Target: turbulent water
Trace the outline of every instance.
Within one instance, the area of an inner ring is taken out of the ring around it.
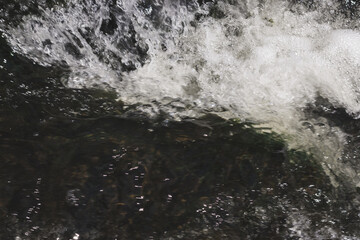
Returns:
[[[360,186],[360,175],[355,169],[337,164],[347,137],[338,128],[329,128],[323,119],[309,119],[304,116],[303,109],[312,104],[320,96],[335,106],[342,107],[354,118],[359,117],[360,36],[356,22],[340,12],[340,3],[335,1],[323,1],[311,9],[300,4],[275,0],[271,1],[225,1],[202,3],[186,1],[100,1],[96,3],[89,1],[68,1],[62,5],[41,9],[38,15],[25,15],[17,26],[3,28],[3,32],[15,51],[44,66],[65,65],[71,72],[62,79],[68,87],[80,88],[100,87],[116,89],[120,100],[130,105],[140,103],[140,109],[153,118],[163,112],[178,120],[185,117],[197,117],[207,112],[214,112],[226,118],[236,118],[261,124],[287,136],[291,147],[301,147],[328,160],[326,166],[351,177],[356,185]]]
[[[352,123],[360,117],[360,35],[357,13],[358,2],[352,1],[291,1],[269,0],[184,1],[180,0],[128,1],[80,1],[71,0],[56,4],[38,2],[20,5],[18,13],[11,13],[11,7],[2,9],[0,27],[4,37],[15,53],[24,56],[40,66],[63,68],[62,82],[69,88],[99,88],[116,92],[118,101],[141,112],[151,119],[165,114],[169,119],[176,120],[199,118],[209,113],[215,114],[225,119],[235,119],[239,122],[250,122],[280,134],[287,142],[289,148],[300,149],[314,155],[330,178],[334,187],[341,187],[344,183],[355,191],[360,188],[360,157],[356,150],[356,134],[326,117],[340,108]],[[307,217],[300,217],[301,213],[295,212],[289,215],[288,220],[294,223],[293,232],[304,239],[312,238],[303,231],[309,227]],[[318,109],[323,114],[314,114],[313,109]],[[332,229],[323,230],[331,235]],[[349,236],[342,239],[358,239]]]

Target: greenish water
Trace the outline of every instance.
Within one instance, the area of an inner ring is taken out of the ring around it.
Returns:
[[[330,239],[359,235],[359,213],[351,203],[351,199],[355,193],[333,187],[319,164],[310,156],[300,151],[287,150],[285,142],[277,134],[261,132],[250,125],[209,115],[200,119],[186,119],[180,122],[168,121],[165,116],[150,120],[130,108],[125,110],[123,105],[115,100],[114,94],[100,90],[63,88],[58,78],[67,70],[39,67],[11,52],[2,38],[0,56],[7,61],[1,64],[0,135],[0,239],[75,239],[79,235],[81,239],[299,239],[298,230],[313,240],[319,236]]]
[[[356,181],[360,167],[358,158],[360,121],[334,100],[320,95],[301,109],[303,119],[299,119],[304,128],[299,133],[310,131],[313,135],[284,135],[243,120],[222,118],[209,112],[221,112],[227,110],[221,105],[191,105],[190,100],[201,95],[201,86],[196,79],[178,83],[188,99],[146,99],[148,85],[125,85],[130,89],[121,89],[132,98],[131,88],[148,103],[125,104],[119,98],[118,81],[123,83],[123,77],[146,65],[152,49],[154,59],[170,49],[173,39],[164,37],[173,32],[183,34],[176,21],[184,25],[183,19],[164,19],[161,11],[163,2],[140,1],[130,15],[124,13],[123,1],[105,1],[98,4],[90,1],[80,1],[78,5],[71,1],[31,1],[25,4],[15,0],[7,4],[0,0],[0,30],[4,33],[0,38],[0,240],[60,239],[71,240],[150,239],[333,239],[353,240],[360,239],[360,191]],[[184,1],[179,5],[187,7],[191,15],[196,6],[201,10],[189,24],[196,29],[206,20],[218,22],[230,20],[219,26],[225,27],[228,40],[241,36],[241,31],[229,16],[232,10],[245,8],[242,1]],[[101,8],[110,15],[97,25],[99,32],[89,28],[84,32],[59,25],[59,15],[49,16],[51,8],[68,3],[68,9],[58,11],[63,14],[83,8],[91,21]],[[337,159],[317,149],[290,149],[289,143],[300,142],[322,139],[326,141],[340,131],[346,135],[341,159]],[[346,16],[345,22],[357,17],[359,2],[340,1],[337,14]],[[144,47],[138,35],[148,36],[148,31],[158,31],[161,40],[161,50],[153,46]],[[37,50],[25,54],[28,48],[34,50],[31,40],[48,38],[47,25],[59,27],[58,38],[44,40]],[[134,29],[134,16],[141,17],[144,12],[147,20],[144,28]],[[74,75],[85,81],[80,89],[66,84]],[[271,18],[260,19],[260,26],[276,27],[277,22]],[[320,8],[314,1],[300,1],[307,11]],[[32,16],[34,21],[17,31],[13,30],[24,21],[24,16]],[[11,38],[23,40],[24,49],[20,50],[9,43]],[[220,83],[221,76],[210,66],[209,78]],[[269,108],[253,104],[254,108],[277,114],[276,104]],[[266,97],[266,92],[255,88],[254,99],[250,94],[249,104],[258,100],[256,93]],[[190,71],[203,71],[207,64],[204,59]],[[235,112],[240,96],[227,106]],[[118,82],[112,82],[109,69],[117,73]],[[172,81],[157,88],[171,90]],[[177,66],[180,61],[173,63],[175,71],[188,69]],[[102,75],[103,62],[111,67]],[[174,60],[179,47],[165,62]],[[231,67],[222,73],[226,76],[232,75]],[[155,114],[147,114],[145,109],[158,110]],[[122,56],[129,57],[130,64],[122,60]],[[95,80],[90,77],[95,64]],[[51,54],[41,54],[49,49],[53,48]],[[218,93],[225,99],[227,91]],[[225,51],[225,57],[235,51]],[[273,119],[288,117],[282,114]],[[176,118],[177,110],[183,114]],[[334,158],[333,163],[324,157]],[[66,38],[71,44],[61,42]],[[203,114],[192,115],[197,110]],[[231,90],[232,86],[221,86]],[[188,54],[185,50],[179,56]],[[158,66],[163,63],[159,57]]]

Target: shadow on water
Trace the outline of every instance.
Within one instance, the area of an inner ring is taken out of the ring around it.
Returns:
[[[297,239],[301,237],[335,239],[345,236],[359,236],[359,213],[352,204],[353,193],[334,188],[318,163],[305,153],[289,150],[279,136],[255,129],[251,124],[228,121],[209,115],[201,119],[186,119],[180,122],[172,122],[163,117],[152,121],[124,107],[121,102],[115,100],[115,94],[93,89],[69,89],[62,86],[58,77],[67,70],[40,67],[10,52],[5,42],[1,39],[0,54],[5,61],[1,62],[0,79],[0,221],[0,239],[14,239],[18,236],[22,239],[271,239]]]

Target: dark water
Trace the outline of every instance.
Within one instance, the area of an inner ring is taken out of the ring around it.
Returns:
[[[355,200],[359,197],[359,190],[344,183],[338,187],[333,186],[317,160],[312,156],[301,151],[289,150],[281,136],[257,129],[249,123],[241,123],[235,120],[225,120],[210,114],[198,119],[169,120],[165,114],[151,120],[137,110],[136,106],[125,107],[116,97],[114,92],[95,89],[73,89],[64,87],[59,79],[68,73],[65,67],[42,67],[13,52],[4,39],[0,39],[0,239],[360,239],[360,212]],[[332,124],[338,126],[355,135],[358,130],[358,121],[351,118],[343,110],[334,108],[332,114],[321,111],[321,106],[328,104],[325,99],[319,99],[318,105],[308,109],[308,115],[327,117]]]

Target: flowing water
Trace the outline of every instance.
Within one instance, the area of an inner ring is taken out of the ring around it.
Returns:
[[[0,239],[360,239],[360,155],[359,151],[360,121],[360,37],[359,24],[360,2],[348,0],[298,1],[264,0],[153,0],[103,0],[23,1],[13,0],[6,2],[0,1],[0,154],[0,203]]]

